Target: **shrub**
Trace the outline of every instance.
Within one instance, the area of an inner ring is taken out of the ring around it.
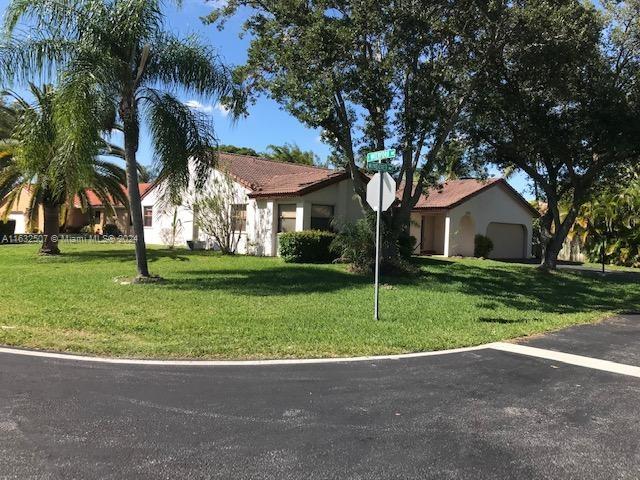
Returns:
[[[370,226],[370,221],[365,218],[354,223],[350,223],[343,225],[332,243],[331,248],[344,262],[349,263],[354,271],[362,273],[368,273],[372,271],[375,263],[375,230]]]
[[[474,256],[480,258],[487,258],[494,247],[492,240],[486,236],[480,234],[476,234],[475,239]]]
[[[1,221],[0,222],[0,236],[10,236],[14,235],[16,223],[15,220],[9,220],[5,222]]]
[[[345,263],[349,263],[353,272],[364,273],[371,273],[375,266],[375,226],[376,222],[375,215],[370,215],[354,223],[342,225],[332,245],[332,249],[338,254]],[[416,238],[406,234],[401,234],[399,238],[395,239],[389,234],[387,225],[383,222],[381,232],[383,257],[381,263],[381,271],[386,274],[394,274],[403,275],[417,272],[416,267],[409,262],[416,244]],[[389,256],[385,257],[384,252],[397,252],[397,257]]]
[[[313,230],[308,231],[290,232],[283,233],[279,235],[279,249],[280,255],[287,263],[327,263],[332,261],[337,257],[330,247],[336,236],[334,233],[325,231]]]
[[[122,233],[116,224],[105,224],[103,228],[103,235],[106,236],[112,236],[117,237],[122,236]]]
[[[403,259],[409,259],[413,254],[417,243],[417,239],[413,236],[406,233],[400,235],[398,239],[398,247],[400,255]]]

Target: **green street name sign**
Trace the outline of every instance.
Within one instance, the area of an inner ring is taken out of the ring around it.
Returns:
[[[388,149],[380,151],[373,152],[367,153],[367,163],[379,162],[383,160],[395,158],[396,156],[396,149]]]
[[[381,172],[393,172],[398,169],[396,168],[398,167],[388,163],[375,162],[367,164],[367,167],[369,170]]]

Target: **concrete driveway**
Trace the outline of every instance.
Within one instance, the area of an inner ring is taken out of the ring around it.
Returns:
[[[513,344],[436,356],[319,364],[208,367],[196,366],[121,365],[0,353],[0,478],[49,478],[176,479],[180,478],[275,479],[638,479],[640,472],[640,316],[627,315],[593,326],[583,326]]]

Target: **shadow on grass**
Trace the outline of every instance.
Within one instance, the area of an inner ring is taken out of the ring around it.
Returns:
[[[107,260],[125,262],[135,262],[135,252],[132,245],[131,250],[115,249],[111,250],[107,249],[103,250],[69,251],[63,251],[61,256],[56,258],[58,261],[79,262],[90,262],[103,260]],[[147,251],[147,258],[150,263],[166,258],[185,262],[190,260],[191,256],[197,255],[201,252],[190,252],[186,250],[152,249]]]
[[[419,259],[418,264],[426,268],[421,276],[388,276],[382,279],[382,283],[397,287],[397,294],[411,301],[412,296],[427,296],[434,291],[457,293],[472,296],[477,307],[492,310],[506,307],[526,311],[536,311],[550,313],[575,313],[591,311],[629,310],[640,308],[640,288],[635,280],[618,277],[593,277],[589,274],[577,274],[566,272],[546,274],[528,266],[507,265],[494,267],[490,264],[478,266],[435,259]],[[302,265],[265,264],[264,268],[195,270],[183,272],[186,276],[167,280],[163,288],[192,291],[220,290],[237,295],[261,296],[310,294],[333,292],[372,285],[372,277],[349,274],[345,270],[329,267]],[[481,321],[488,323],[521,323],[529,320],[506,320],[497,316],[486,315]]]
[[[459,263],[438,269],[430,269],[424,279],[424,283],[431,289],[455,291],[475,296],[482,302],[478,306],[493,309],[503,306],[526,311],[532,310],[551,313],[575,313],[589,311],[628,310],[640,307],[640,289],[638,279],[625,276],[611,276],[601,277],[588,272],[560,272],[548,274],[526,266],[495,267],[478,267]]]
[[[183,272],[189,277],[176,279],[167,279],[162,288],[170,288],[180,290],[219,290],[238,295],[264,296],[283,295],[293,295],[334,292],[345,289],[355,288],[372,283],[369,277],[350,274],[345,271],[308,265],[298,266],[275,266],[262,269],[242,269],[200,270]]]
[[[640,310],[640,275],[634,274],[601,276],[591,271],[564,271],[552,274],[543,273],[530,266],[487,263],[462,263],[439,258],[419,257],[414,260],[424,271],[418,276],[387,276],[382,278],[382,283],[398,287],[397,294],[405,297],[409,303],[413,295],[427,296],[434,291],[458,293],[473,296],[472,300],[478,308],[493,310],[505,307],[526,311],[536,311],[552,313],[576,313],[589,311]],[[206,268],[181,272],[179,277],[167,278],[165,283],[160,287],[194,292],[212,290],[224,291],[237,295],[263,296],[313,294],[341,291],[372,285],[372,277],[351,274],[340,268],[316,265],[286,265],[279,262],[263,262],[260,266],[241,264],[236,268]],[[89,262],[100,260],[133,262],[135,258],[134,250],[106,249],[101,250],[71,251],[64,254],[70,261]],[[148,253],[150,263],[165,258],[183,262],[195,257],[207,257],[214,261],[221,256],[210,252],[192,252],[184,250],[165,250],[151,249]],[[500,323],[500,319],[486,314],[485,323]]]

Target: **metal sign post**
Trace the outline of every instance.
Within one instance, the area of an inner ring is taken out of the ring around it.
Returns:
[[[374,319],[379,320],[379,280],[380,258],[381,244],[380,246],[381,226],[381,217],[382,207],[381,209],[383,194],[383,181],[379,181],[378,203],[376,225],[376,244],[375,267],[375,276],[374,283],[375,281],[374,294]]]
[[[376,211],[376,242],[374,292],[374,319],[379,320],[379,287],[380,267],[381,245],[381,214],[391,206],[395,200],[395,182],[388,172],[393,170],[393,166],[387,163],[382,163],[380,160],[394,158],[396,154],[394,150],[385,150],[387,151],[374,152],[367,155],[368,165],[371,169],[379,171],[372,178],[367,187],[367,201],[372,208]]]

